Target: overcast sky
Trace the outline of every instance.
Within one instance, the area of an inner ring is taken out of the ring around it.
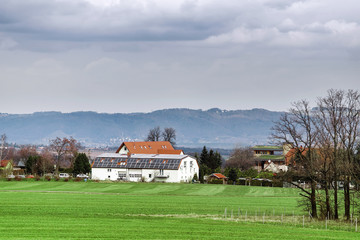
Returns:
[[[292,102],[303,98],[313,101],[319,96],[324,96],[329,88],[344,89],[360,89],[360,0],[305,0],[301,1],[287,0],[80,0],[0,0],[0,113],[30,113],[36,111],[51,111],[146,112],[166,108],[183,108],[206,109],[217,107],[228,110],[237,109],[265,108],[271,110],[287,110]]]

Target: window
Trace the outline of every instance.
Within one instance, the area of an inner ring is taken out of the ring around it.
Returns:
[[[188,162],[184,161],[184,167],[185,169],[187,164],[186,163]]]
[[[107,169],[107,172],[111,172],[111,169]]]
[[[164,175],[164,169],[160,169],[160,175]]]
[[[126,178],[126,173],[119,172],[118,174],[119,178]]]
[[[152,176],[152,174],[149,174],[149,178],[153,177]]]
[[[193,166],[193,161],[190,161],[190,168],[194,167]]]
[[[129,177],[132,178],[141,178],[142,176],[142,174],[129,174]]]

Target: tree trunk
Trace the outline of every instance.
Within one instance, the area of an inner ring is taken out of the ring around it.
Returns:
[[[334,219],[337,220],[339,218],[338,213],[338,185],[337,181],[338,181],[336,174],[335,173],[334,182]]]
[[[350,184],[349,177],[347,176],[345,177],[344,186],[344,207],[345,211],[344,216],[348,221],[350,218]]]
[[[330,202],[329,187],[329,183],[326,179],[325,183],[325,187],[326,203],[326,212],[328,217],[331,218],[332,218],[332,214]]]
[[[317,214],[317,210],[316,193],[316,185],[315,181],[311,180],[311,194],[310,198],[311,204],[311,213],[313,218],[317,218],[318,217]]]

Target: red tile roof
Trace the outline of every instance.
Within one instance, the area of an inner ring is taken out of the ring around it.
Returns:
[[[182,152],[182,150],[176,150],[162,149],[158,149],[158,154],[171,154],[180,155]]]
[[[1,160],[0,167],[6,167],[10,161],[11,160]]]
[[[123,142],[120,146],[116,152],[117,153],[119,152],[121,148],[125,145],[128,150],[131,154],[159,154],[159,151],[175,150],[171,144],[167,141],[156,141],[152,142],[150,141],[148,142]],[[168,154],[175,154],[174,152],[172,153],[165,153]]]
[[[214,173],[210,175],[213,176],[214,176],[219,179],[224,179],[225,178],[226,180],[227,177],[220,173]]]

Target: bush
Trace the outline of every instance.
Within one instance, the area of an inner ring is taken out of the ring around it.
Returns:
[[[12,178],[7,178],[7,181],[12,181]]]
[[[83,178],[77,177],[73,180],[76,182],[79,182],[83,180]]]
[[[223,180],[221,179],[214,179],[208,182],[210,184],[223,184]]]
[[[36,176],[35,179],[37,181],[39,181],[41,179],[40,176]]]
[[[17,176],[15,176],[15,180],[17,181],[21,181],[23,179],[21,177]]]
[[[60,179],[60,177],[56,176],[55,179],[55,181],[59,181]]]
[[[50,181],[51,179],[51,177],[49,176],[45,176],[45,180]]]
[[[64,178],[64,182],[68,182],[69,180],[69,178]]]
[[[262,181],[258,180],[251,180],[251,186],[262,186]]]

